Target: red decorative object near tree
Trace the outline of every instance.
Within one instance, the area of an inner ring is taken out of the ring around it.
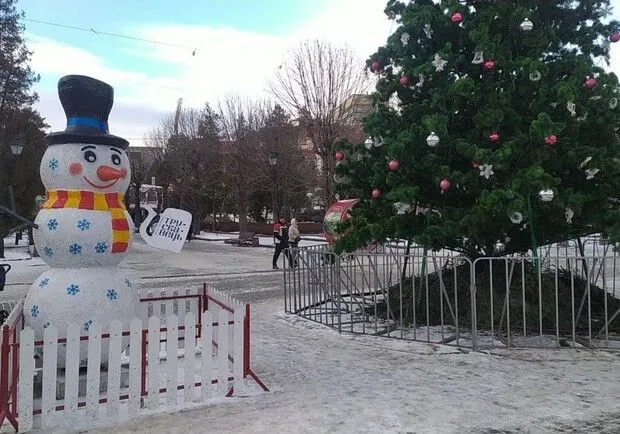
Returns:
[[[380,197],[382,193],[380,192],[382,191],[376,188],[372,190],[372,197],[376,199]]]
[[[407,76],[403,74],[400,78],[400,84],[404,86],[408,86],[409,84],[409,80]]]
[[[550,146],[555,146],[556,142],[557,144],[557,139],[556,135],[553,134],[548,136],[544,139],[546,144]]]
[[[371,67],[372,71],[376,73],[377,72],[379,71],[381,67],[379,62],[377,61],[373,61]]]
[[[456,11],[453,15],[452,13],[451,19],[452,23],[457,24],[461,22],[463,18],[461,13],[457,12]]]
[[[498,133],[496,132],[494,132],[489,135],[489,139],[491,142],[495,142],[499,141],[500,137]]]
[[[592,77],[588,77],[584,82],[584,86],[589,89],[592,89],[595,85],[596,87],[597,82],[596,78]]]
[[[336,160],[338,161],[342,161],[344,158],[344,153],[341,151],[337,151],[335,155]]]
[[[451,185],[450,181],[449,180],[444,178],[440,181],[439,186],[443,193],[450,189]]]
[[[399,161],[394,159],[388,163],[389,170],[393,171],[397,170],[400,165]]]

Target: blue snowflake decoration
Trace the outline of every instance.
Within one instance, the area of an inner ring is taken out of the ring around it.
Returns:
[[[49,161],[48,166],[52,171],[53,171],[57,169],[59,165],[59,161],[55,158],[53,158]]]
[[[106,295],[108,299],[112,301],[118,299],[118,295],[116,290],[112,289],[108,289]]]
[[[95,251],[100,254],[102,253],[106,253],[108,249],[108,247],[107,243],[103,242],[97,242],[97,243],[95,247]]]
[[[67,294],[70,295],[74,296],[78,293],[80,292],[79,285],[75,284],[71,284],[65,289],[67,290]]]
[[[38,305],[33,305],[31,308],[30,312],[32,317],[37,317],[39,313],[39,309]]]
[[[51,324],[49,321],[47,322],[43,325],[43,329],[48,328]]]
[[[84,323],[84,330],[88,331],[89,329],[89,328],[93,322],[93,321],[94,320],[90,319]]]
[[[40,281],[38,286],[41,288],[42,288],[48,285],[50,280],[50,279],[46,277]]]
[[[128,288],[132,288],[132,284],[129,280],[129,279],[126,278],[124,282],[125,282],[125,283]]]
[[[80,245],[76,244],[71,244],[73,245],[69,246],[69,252],[74,255],[78,255],[81,254],[81,250],[82,248]]]
[[[90,227],[91,223],[88,220],[84,219],[79,221],[78,220],[77,227],[82,231],[84,231],[90,229]]]
[[[50,219],[47,224],[48,229],[51,231],[56,230],[58,227],[58,223],[57,219]]]
[[[53,251],[51,247],[47,246],[45,247],[44,247],[43,251],[45,255],[46,256],[51,257],[53,255]]]

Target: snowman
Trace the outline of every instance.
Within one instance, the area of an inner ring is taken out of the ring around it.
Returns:
[[[48,146],[40,164],[41,179],[46,190],[46,198],[35,220],[38,228],[34,233],[35,246],[50,269],[42,274],[34,283],[26,295],[24,305],[25,326],[31,327],[40,338],[46,326],[55,325],[61,337],[69,324],[78,324],[85,336],[91,324],[98,323],[106,330],[106,326],[114,319],[122,320],[124,330],[128,330],[129,321],[138,314],[139,295],[129,279],[117,266],[126,255],[131,244],[133,223],[122,198],[130,183],[130,165],[127,153],[128,141],[108,133],[107,119],[113,103],[113,88],[107,84],[86,76],[71,75],[61,78],[58,84],[59,96],[67,118],[67,128],[63,131],[49,134],[46,138]],[[86,364],[86,345],[80,354],[81,364]],[[59,352],[59,364],[64,364],[64,356]]]

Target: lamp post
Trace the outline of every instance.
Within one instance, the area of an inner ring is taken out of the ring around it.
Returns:
[[[8,186],[8,192],[9,206],[12,211],[16,211],[16,206],[15,202],[13,180],[14,176],[11,176],[10,182]],[[17,138],[10,146],[11,152],[15,158],[18,158],[21,154],[23,150],[24,146],[22,142]],[[15,168],[13,168],[13,175],[15,174]]]
[[[274,224],[278,220],[278,216],[277,191],[277,166],[278,152],[270,152],[268,160],[269,164],[272,168],[273,175],[272,192],[272,215]]]
[[[4,208],[4,213],[16,215],[16,207],[13,183],[14,181],[15,167],[10,168],[13,170],[8,169],[8,161],[4,161],[7,165],[0,168],[7,178],[7,190],[8,208]],[[13,159],[17,159],[23,151],[24,146],[20,139],[15,139],[9,146]],[[4,258],[4,245],[3,238],[5,234],[4,230],[0,228],[0,258]],[[0,199],[4,196],[2,191],[0,191]],[[0,154],[0,167],[3,160]],[[1,147],[0,152],[1,153]]]

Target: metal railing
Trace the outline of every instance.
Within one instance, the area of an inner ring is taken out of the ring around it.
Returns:
[[[285,311],[330,326],[341,332],[358,333],[453,345],[475,349],[499,347],[576,347],[620,349],[620,257],[603,239],[593,237],[577,242],[540,248],[537,256],[514,256],[479,258],[472,260],[449,251],[427,252],[416,246],[407,253],[403,244],[391,243],[352,253],[336,255],[325,245],[291,250],[297,266],[284,271],[284,293]]]

